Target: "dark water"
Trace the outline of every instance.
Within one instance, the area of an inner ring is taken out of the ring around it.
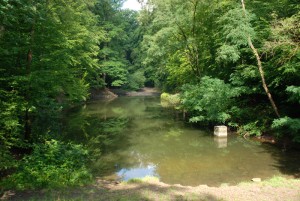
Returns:
[[[274,175],[299,177],[300,167],[299,153],[286,153],[274,147],[256,142],[248,141],[241,137],[233,136],[223,139],[214,138],[212,131],[203,131],[186,124],[172,111],[164,109],[160,105],[159,97],[121,97],[110,102],[100,101],[94,102],[71,112],[67,119],[64,137],[69,140],[77,141],[87,145],[95,159],[92,166],[96,175],[111,178],[126,180],[137,177],[156,176],[163,182],[171,184],[178,184],[194,186],[205,184],[215,186],[225,183],[234,184],[244,181],[248,181],[255,177],[264,179],[274,177]]]

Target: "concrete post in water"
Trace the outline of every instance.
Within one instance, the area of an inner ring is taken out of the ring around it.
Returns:
[[[214,129],[214,135],[218,137],[227,137],[227,126],[215,126]]]

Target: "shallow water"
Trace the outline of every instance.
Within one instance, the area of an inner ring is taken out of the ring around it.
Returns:
[[[256,142],[246,140],[243,138],[232,135],[227,138],[213,138],[213,131],[204,131],[185,123],[180,119],[180,115],[161,107],[159,97],[121,97],[111,101],[98,101],[90,103],[69,113],[65,128],[64,137],[69,140],[77,141],[87,145],[95,159],[92,165],[95,175],[123,180],[127,180],[138,177],[153,176],[159,177],[160,181],[171,184],[177,184],[195,186],[202,184],[216,186],[223,183],[234,184],[244,181],[249,181],[256,176],[263,179],[270,178],[275,175],[288,176],[299,176],[300,167],[299,153],[285,153],[274,147]]]

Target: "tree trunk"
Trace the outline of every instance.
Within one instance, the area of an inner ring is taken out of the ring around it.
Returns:
[[[266,93],[274,111],[278,118],[280,115],[277,107],[274,100],[273,99],[271,94],[266,83],[265,78],[264,72],[260,58],[257,50],[254,46],[251,39],[250,35],[248,35],[248,43],[252,51],[256,58],[259,72],[261,77],[263,87]],[[244,13],[245,17],[246,15],[246,10],[244,0],[241,0],[242,6]]]

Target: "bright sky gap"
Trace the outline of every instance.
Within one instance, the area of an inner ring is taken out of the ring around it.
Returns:
[[[125,9],[129,9],[139,11],[137,10],[141,10],[141,6],[138,2],[137,0],[126,0],[128,1],[124,1],[126,2],[124,3],[122,8]]]

